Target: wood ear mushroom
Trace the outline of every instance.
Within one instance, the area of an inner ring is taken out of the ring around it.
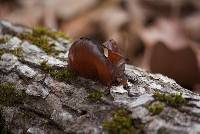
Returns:
[[[69,56],[68,54],[69,59],[68,64],[69,62],[69,67],[73,70],[79,75],[88,78],[93,79],[97,79],[102,83],[105,85],[110,86],[115,82],[125,85],[127,84],[127,80],[124,73],[125,69],[125,65],[126,59],[119,52],[119,50],[115,41],[114,40],[110,40],[102,44],[98,44],[93,42],[89,39],[85,38],[81,38],[79,39],[73,43],[69,51]]]

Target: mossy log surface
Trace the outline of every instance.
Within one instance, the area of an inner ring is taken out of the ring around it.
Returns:
[[[173,80],[160,74],[152,74],[134,66],[126,65],[125,72],[128,78],[129,83],[128,89],[121,86],[116,86],[108,87],[104,86],[98,82],[78,76],[73,72],[67,68],[67,54],[71,44],[71,39],[67,38],[61,33],[49,31],[46,29],[31,29],[4,21],[0,21],[0,134],[7,134],[64,134],[78,133],[89,134],[99,134],[104,133],[113,134],[154,134],[158,133],[167,134],[195,134],[200,133],[200,96],[180,86]]]

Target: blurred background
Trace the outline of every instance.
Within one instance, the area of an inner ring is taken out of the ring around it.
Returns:
[[[80,37],[85,36],[92,38],[100,42],[104,42],[108,39],[114,39],[118,42],[123,54],[129,58],[129,64],[135,65],[154,73],[161,73],[176,80],[182,86],[196,92],[200,92],[200,0],[0,0],[0,19],[8,20],[12,22],[30,27],[43,26],[65,32],[73,38],[76,39]]]

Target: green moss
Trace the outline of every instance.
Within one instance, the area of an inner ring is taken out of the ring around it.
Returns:
[[[1,113],[2,113],[0,109],[0,134],[10,134],[10,133],[8,129],[6,129],[5,124],[5,120],[2,115]]]
[[[89,101],[94,102],[101,101],[101,97],[103,97],[103,93],[99,91],[94,91],[88,95],[87,98]]]
[[[42,49],[48,54],[50,54],[56,51],[52,46],[52,45],[49,44],[48,40],[45,36],[41,36],[40,38],[40,36],[36,36],[32,33],[24,33],[26,34],[21,34],[20,33],[19,38],[23,40],[27,40],[31,42],[32,44],[36,45]]]
[[[43,70],[51,75],[53,78],[63,80],[68,80],[76,78],[76,76],[75,72],[70,69],[66,68],[63,68],[58,70],[54,69],[47,64],[47,61],[45,61],[41,63],[41,66],[42,70]]]
[[[0,57],[5,53],[10,53],[18,57],[19,58],[23,57],[23,55],[22,48],[20,47],[18,48],[17,48],[13,50],[7,50],[1,49],[0,52]]]
[[[185,104],[186,102],[187,101],[183,98],[181,92],[180,94],[176,93],[178,94],[167,94],[156,92],[155,92],[153,96],[154,96],[155,99],[166,103],[172,106],[180,106]]]
[[[6,43],[7,40],[4,38],[0,38],[0,44],[2,44]]]
[[[2,134],[2,132],[4,128],[4,121],[5,123],[4,119],[1,114],[1,110],[0,112],[0,134]]]
[[[66,68],[64,69],[51,71],[50,74],[51,76],[57,79],[64,80],[74,79],[76,76],[76,74],[71,70]]]
[[[10,53],[11,53],[19,58],[23,57],[23,55],[22,48],[20,47],[18,48],[17,48],[13,50],[10,51]]]
[[[71,38],[64,33],[59,31],[60,32],[54,31],[52,31],[46,28],[42,27],[37,27],[33,29],[33,35],[37,37],[41,37],[41,36],[45,35],[52,38],[52,39],[56,39],[60,37],[61,38],[63,38],[67,40],[71,40]]]
[[[130,116],[127,110],[125,109],[120,109],[114,112],[112,120],[108,120],[103,122],[103,128],[108,131],[109,134],[137,134],[138,132],[134,127],[133,119]]]
[[[42,63],[41,61],[41,65],[40,63],[42,70],[44,70],[46,72],[50,73],[53,69],[52,70],[52,66],[51,68],[47,63],[49,61],[43,61]]]
[[[4,83],[0,84],[0,90],[7,90],[11,91],[15,90],[15,85],[11,83]]]
[[[51,34],[47,28],[43,27],[35,27],[37,28],[33,28],[32,33],[32,35],[36,37],[40,37],[44,35],[50,36],[51,38]]]
[[[27,95],[23,92],[17,93],[15,90],[15,85],[11,83],[3,83],[1,84],[0,85],[0,104],[1,104],[5,106],[14,106],[12,105],[22,103],[23,100],[26,96]]]
[[[0,58],[5,52],[5,51],[1,49],[0,52]]]
[[[157,102],[155,102],[147,106],[147,109],[154,115],[161,113],[163,110],[165,105],[163,103]]]
[[[70,38],[65,34],[61,32],[58,32],[52,31],[46,28],[42,27],[36,27],[38,28],[34,28],[31,33],[27,33],[21,34],[20,33],[19,38],[23,40],[27,40],[31,42],[32,44],[36,45],[42,49],[48,54],[55,54],[53,53],[57,54],[58,52],[58,51],[54,49],[53,44],[49,44],[49,37],[55,40],[58,40],[56,39],[60,37],[62,38],[66,38],[64,39],[70,40]]]
[[[59,31],[60,32],[55,32],[56,36],[67,40],[72,41],[73,40],[72,37],[71,37],[67,35],[66,34],[66,33]]]
[[[6,129],[4,125],[2,129],[0,127],[0,134],[11,134],[7,128]]]

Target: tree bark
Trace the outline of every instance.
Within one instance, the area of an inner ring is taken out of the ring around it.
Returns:
[[[135,122],[130,126],[135,128],[137,133],[145,133],[149,134],[160,133],[167,133],[176,134],[180,133],[189,134],[193,134],[200,133],[200,96],[180,86],[173,80],[160,74],[152,74],[134,66],[126,65],[125,72],[128,78],[129,83],[129,87],[117,86],[108,87],[104,86],[98,82],[80,77],[71,78],[68,71],[67,76],[59,73],[65,73],[60,71],[67,68],[67,52],[70,46],[71,42],[61,37],[53,38],[48,37],[48,43],[57,54],[53,53],[49,54],[43,47],[38,46],[42,44],[34,44],[31,39],[22,39],[20,35],[24,33],[30,34],[32,30],[23,26],[15,25],[5,21],[0,21],[0,39],[1,37],[0,48],[1,55],[0,64],[0,131],[5,133],[22,134],[26,133],[35,134],[52,134],[75,133],[93,134],[106,133],[111,133],[111,129],[117,129],[113,127],[109,128],[105,126],[105,121],[112,123],[114,122],[113,114],[119,109],[125,109],[130,112],[128,116]],[[162,104],[165,106],[158,112],[150,108],[158,110],[154,103]],[[165,98],[159,99],[156,93],[165,96],[172,96],[170,101]],[[178,94],[179,100],[173,100],[174,94]],[[128,132],[134,133],[132,130]]]

